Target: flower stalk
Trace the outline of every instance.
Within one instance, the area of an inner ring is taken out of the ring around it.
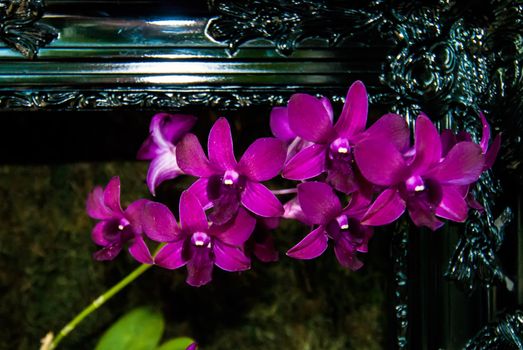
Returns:
[[[96,298],[90,305],[85,308],[78,314],[66,325],[62,328],[56,337],[49,343],[42,345],[41,350],[50,350],[55,349],[62,339],[68,335],[71,331],[89,315],[96,310],[120,291],[140,276],[146,271],[154,265],[142,264],[111,288]]]

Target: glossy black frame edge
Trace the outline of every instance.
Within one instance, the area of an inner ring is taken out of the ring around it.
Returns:
[[[0,109],[5,110],[28,110],[175,109],[191,105],[200,105],[223,109],[265,104],[281,106],[294,91],[308,91],[342,101],[347,81],[358,79],[369,81],[372,101],[404,115],[410,123],[422,109],[443,127],[467,131],[477,138],[480,128],[476,115],[478,110],[486,111],[495,130],[504,130],[504,147],[502,151],[502,174],[521,182],[520,156],[523,152],[519,131],[523,126],[523,51],[521,36],[523,32],[523,5],[517,1],[499,0],[477,2],[421,1],[408,2],[376,0],[371,2],[351,3],[341,1],[283,0],[276,3],[268,0],[217,0],[200,3],[195,16],[178,13],[172,25],[169,16],[160,18],[169,30],[156,30],[149,19],[127,10],[125,20],[113,21],[107,18],[68,16],[68,2],[47,0],[54,13],[43,15],[41,0],[2,0],[0,4],[0,40],[32,59],[40,48],[40,58],[33,63],[0,48],[0,56],[6,67],[27,72],[24,76],[0,69]],[[392,244],[396,330],[395,347],[418,349],[447,348],[467,344],[468,348],[482,348],[513,335],[521,342],[521,318],[519,312],[499,316],[501,326],[480,326],[498,317],[495,299],[496,290],[514,279],[518,292],[516,304],[523,303],[523,266],[507,277],[496,255],[502,244],[510,213],[497,199],[504,195],[499,181],[489,171],[475,190],[486,210],[483,215],[474,214],[465,226],[450,225],[441,237],[421,233],[404,222],[397,224]],[[109,36],[94,46],[85,36],[67,37],[63,26],[70,25],[68,32],[88,27],[93,20],[101,30],[92,34]],[[448,258],[450,262],[446,276],[472,297],[468,298],[440,278],[445,272],[440,268]],[[135,63],[144,61],[152,64],[167,63],[168,72],[158,71],[146,65],[136,68]],[[520,207],[516,213],[519,245],[522,238]],[[119,65],[116,73],[103,80],[105,68]],[[142,27],[156,31],[147,38],[135,29]],[[107,5],[118,15],[118,5],[106,0]],[[175,35],[171,31],[186,22],[190,23]],[[521,204],[521,186],[518,186],[516,206]],[[114,28],[133,35],[118,37]],[[16,28],[21,35],[14,35],[5,28]],[[523,261],[523,252],[519,249],[517,261]],[[88,9],[90,1],[78,1]],[[159,1],[142,1],[155,5]],[[470,327],[461,327],[464,320]],[[299,77],[291,72],[300,70]],[[137,46],[139,40],[147,41]],[[467,341],[477,331],[477,336]]]

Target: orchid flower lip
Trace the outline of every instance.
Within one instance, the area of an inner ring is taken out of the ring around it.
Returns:
[[[349,153],[351,149],[348,139],[343,137],[342,137],[335,139],[330,145],[330,149],[332,153],[337,153],[343,155],[345,155]]]
[[[125,227],[129,226],[130,224],[130,222],[125,218],[121,218],[123,219],[120,219],[118,227],[118,230],[123,231]]]
[[[194,246],[198,247],[202,247],[205,246],[210,249],[212,245],[210,236],[206,233],[202,232],[196,232],[192,234],[191,238],[191,242]]]
[[[405,182],[407,190],[411,191],[412,192],[421,192],[425,190],[426,189],[425,184],[421,176],[417,175],[414,175],[410,177]]]
[[[337,217],[336,216],[336,220],[341,230],[347,230],[349,229],[349,225],[347,216],[343,214]]]
[[[222,181],[224,185],[231,186],[235,184],[240,176],[239,173],[233,170],[227,170],[224,174]]]

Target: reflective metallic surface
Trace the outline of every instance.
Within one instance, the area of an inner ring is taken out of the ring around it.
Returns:
[[[523,300],[521,205],[521,167],[523,116],[523,4],[517,1],[497,0],[480,2],[418,1],[407,2],[377,0],[366,2],[287,0],[275,3],[265,0],[247,2],[238,0],[182,1],[139,0],[117,1],[88,0],[78,1],[48,0],[45,10],[39,0],[0,1],[0,87],[0,107],[4,110],[35,110],[172,109],[195,105],[224,109],[233,109],[254,105],[283,105],[294,92],[301,91],[325,95],[340,103],[350,82],[361,78],[369,88],[372,104],[403,114],[411,124],[420,111],[424,111],[443,128],[465,130],[478,140],[481,130],[477,114],[480,109],[485,112],[495,132],[503,131],[503,146],[497,166],[481,179],[474,191],[485,208],[483,213],[471,212],[470,221],[461,225],[450,225],[442,232],[426,232],[401,224],[396,227],[391,251],[394,263],[391,313],[395,322],[394,347],[404,349],[437,349],[478,348],[495,343],[507,329],[517,330],[523,323],[517,312],[503,316],[505,310],[521,308]],[[499,328],[484,328],[487,321],[501,320]]]

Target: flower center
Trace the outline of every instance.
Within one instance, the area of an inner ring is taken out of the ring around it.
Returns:
[[[225,185],[230,186],[234,185],[237,181],[239,177],[239,175],[236,171],[232,170],[227,170],[224,174],[223,178],[222,179],[222,183]]]
[[[330,145],[330,150],[332,155],[341,155],[341,156],[349,154],[350,150],[351,150],[350,147],[349,142],[347,138],[337,138],[337,139],[333,141]]]
[[[347,216],[345,215],[341,215],[337,217],[336,220],[341,230],[348,230],[349,228],[349,221]]]
[[[126,227],[131,224],[130,223],[126,218],[123,218],[119,221],[118,230],[123,231],[125,227]]]
[[[426,189],[425,184],[423,180],[420,176],[415,175],[408,178],[405,183],[406,185],[407,190],[413,192],[421,192],[425,190]]]
[[[211,248],[211,237],[207,234],[203,232],[194,232],[191,238],[191,242],[194,246],[199,247],[204,247]]]

